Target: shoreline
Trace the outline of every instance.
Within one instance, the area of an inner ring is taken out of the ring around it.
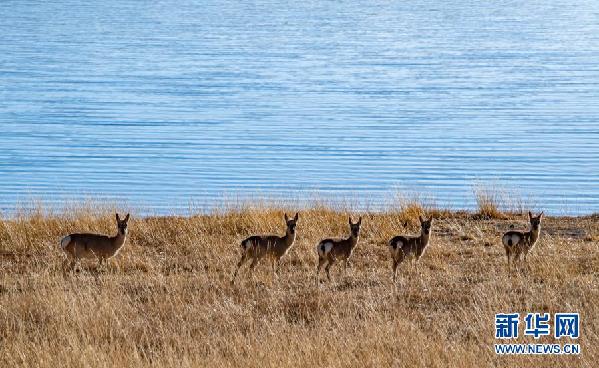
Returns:
[[[407,206],[377,210],[369,209],[365,210],[348,208],[340,206],[336,208],[318,205],[292,206],[271,203],[264,205],[254,205],[232,206],[225,208],[218,208],[207,211],[190,211],[186,214],[176,213],[157,213],[137,212],[134,207],[107,205],[99,207],[88,205],[80,207],[73,207],[68,210],[57,210],[41,206],[34,208],[22,208],[9,212],[0,212],[0,221],[21,221],[33,218],[63,218],[76,219],[78,215],[98,217],[113,215],[117,212],[129,212],[138,219],[187,219],[199,217],[213,217],[262,212],[266,213],[277,212],[286,212],[290,213],[301,212],[311,213],[326,212],[351,215],[386,216],[395,216],[405,219],[411,218],[415,219],[419,214],[426,215],[433,215],[438,218],[480,220],[517,220],[525,217],[529,209],[513,212],[501,211],[496,208],[474,209],[457,209],[426,207],[420,204],[411,204]],[[599,212],[575,214],[555,214],[543,210],[546,218],[559,219],[599,219]],[[539,212],[543,209],[532,208],[532,212]]]
[[[8,218],[30,213],[42,213],[60,216],[69,211],[77,211],[126,209],[145,217],[210,215],[226,212],[250,209],[264,209],[281,208],[304,211],[324,208],[336,211],[382,214],[401,211],[407,208],[417,207],[421,209],[449,213],[481,213],[496,217],[501,213],[512,214],[544,211],[546,215],[557,217],[582,217],[599,215],[599,211],[590,210],[582,203],[569,203],[565,201],[560,205],[543,206],[540,199],[523,195],[517,191],[501,184],[473,184],[471,193],[459,207],[450,202],[438,200],[433,193],[410,191],[389,191],[377,198],[360,195],[359,190],[350,195],[346,194],[334,195],[320,193],[316,191],[300,192],[297,196],[287,197],[270,196],[263,193],[248,194],[243,196],[223,194],[200,202],[192,197],[184,201],[177,201],[170,207],[166,205],[152,206],[142,201],[135,201],[100,195],[85,195],[79,198],[63,198],[58,201],[49,201],[39,198],[31,197],[19,200],[0,209],[0,218]]]

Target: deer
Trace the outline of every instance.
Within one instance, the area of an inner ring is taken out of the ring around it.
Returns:
[[[330,269],[337,261],[344,261],[344,270],[347,274],[347,268],[349,264],[349,260],[358,243],[362,221],[362,217],[360,217],[357,223],[353,223],[350,215],[349,219],[350,233],[349,238],[343,239],[336,239],[330,238],[320,241],[316,247],[316,251],[318,255],[318,265],[316,271],[316,280],[317,286],[320,282],[319,276],[321,267],[325,266],[328,281],[331,282]]]
[[[529,210],[528,215],[531,227],[529,231],[525,232],[517,231],[509,231],[503,234],[502,238],[502,242],[505,248],[508,265],[508,273],[511,271],[513,262],[517,260],[521,261],[523,259],[526,263],[528,254],[539,239],[541,228],[541,223],[544,213],[542,211],[536,218]]]
[[[299,212],[293,218],[289,218],[285,212],[284,217],[286,225],[286,232],[284,236],[272,235],[259,235],[251,236],[243,240],[240,245],[242,254],[235,270],[230,284],[233,285],[240,269],[242,265],[251,259],[252,261],[249,267],[250,274],[253,276],[253,270],[262,259],[266,258],[271,262],[272,268],[273,276],[278,277],[278,270],[282,257],[287,253],[294,243],[296,236],[296,228],[299,218]]]
[[[428,221],[421,216],[419,216],[421,231],[419,236],[403,236],[401,235],[393,237],[388,243],[388,245],[392,261],[393,283],[395,284],[396,280],[397,268],[406,258],[411,257],[413,265],[417,268],[417,263],[424,253],[430,241],[433,219],[432,215]]]
[[[65,236],[60,243],[60,247],[65,253],[67,257],[63,262],[63,271],[70,261],[69,269],[74,269],[78,261],[82,259],[98,259],[99,265],[105,264],[107,260],[117,255],[125,244],[128,230],[128,223],[130,216],[128,213],[122,221],[117,212],[116,216],[117,232],[116,236],[110,236],[88,233],[76,233]]]

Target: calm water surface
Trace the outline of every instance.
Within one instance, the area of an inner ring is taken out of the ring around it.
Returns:
[[[368,1],[234,2],[212,1],[0,1],[0,211],[10,214],[20,202],[34,197],[52,205],[93,196],[125,200],[149,213],[185,213],[190,202],[201,208],[211,208],[223,198],[262,195],[278,198],[309,198],[316,192],[324,198],[366,198],[374,206],[383,206],[396,190],[415,191],[434,198],[438,204],[467,209],[474,206],[473,183],[499,183],[552,213],[599,213],[599,1]]]

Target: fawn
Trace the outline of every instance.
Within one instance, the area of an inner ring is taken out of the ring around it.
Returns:
[[[111,237],[103,235],[86,233],[80,234],[72,234],[68,235],[61,240],[60,245],[61,249],[66,253],[67,257],[63,263],[63,271],[67,264],[70,260],[69,268],[73,269],[79,260],[85,258],[97,258],[100,266],[108,259],[117,255],[120,250],[124,246],[127,234],[128,223],[130,216],[128,213],[122,221],[117,212],[116,216],[117,228],[117,234]]]
[[[287,227],[285,236],[270,235],[262,236],[252,236],[247,238],[241,242],[241,247],[242,253],[241,258],[238,263],[230,284],[234,284],[236,277],[241,266],[251,258],[252,262],[249,267],[251,273],[260,260],[265,257],[269,258],[272,264],[273,275],[277,276],[277,270],[281,259],[293,245],[296,235],[296,228],[300,213],[296,213],[294,218],[289,218],[286,213],[284,217]]]
[[[397,236],[391,239],[388,244],[393,263],[392,267],[393,271],[393,281],[395,284],[397,270],[398,266],[409,256],[413,257],[412,259],[417,268],[417,262],[423,255],[429,242],[432,227],[433,217],[427,220],[423,219],[422,216],[419,216],[421,227],[421,233],[419,237]]]
[[[344,270],[347,272],[348,263],[353,251],[357,245],[359,239],[362,217],[360,217],[357,223],[353,224],[351,217],[349,217],[350,235],[347,239],[331,239],[331,238],[320,241],[316,248],[318,255],[318,264],[316,272],[316,277],[317,285],[319,282],[319,273],[322,266],[326,264],[325,270],[326,272],[328,281],[331,281],[329,269],[338,260],[344,260]]]
[[[502,236],[502,240],[506,253],[508,264],[508,272],[511,270],[513,261],[522,259],[522,255],[525,263],[526,261],[528,252],[531,250],[537,241],[540,235],[541,226],[541,222],[544,212],[542,212],[537,216],[535,218],[529,210],[528,215],[531,226],[531,230],[527,232],[513,231],[508,231]]]

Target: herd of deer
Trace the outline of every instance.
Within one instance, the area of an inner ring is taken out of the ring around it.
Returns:
[[[61,240],[60,246],[67,256],[63,264],[63,270],[68,265],[72,270],[79,260],[85,258],[97,259],[100,265],[110,258],[115,256],[124,245],[126,238],[129,218],[129,214],[122,220],[117,213],[116,218],[118,233],[112,237],[103,235],[86,233],[80,234],[70,234]],[[293,217],[284,216],[287,228],[284,236],[269,235],[263,236],[251,236],[241,242],[241,257],[234,272],[231,282],[233,284],[242,265],[251,260],[249,268],[251,273],[260,260],[267,258],[270,262],[275,276],[281,259],[293,245],[296,235],[296,228],[299,218],[299,212]],[[350,237],[343,239],[328,238],[319,242],[316,248],[318,259],[316,274],[317,283],[321,282],[319,276],[321,268],[325,267],[327,278],[330,282],[330,269],[337,261],[343,261],[346,270],[353,251],[358,243],[362,221],[361,216],[355,224],[349,217]],[[433,218],[426,219],[419,217],[421,228],[420,236],[395,236],[388,242],[388,246],[392,262],[393,280],[395,282],[398,265],[408,258],[412,259],[415,265],[424,253],[429,243],[432,229]],[[508,264],[508,270],[511,270],[513,261],[525,259],[539,238],[543,211],[536,217],[528,212],[531,227],[529,231],[510,231],[503,234],[502,240],[506,253]]]

